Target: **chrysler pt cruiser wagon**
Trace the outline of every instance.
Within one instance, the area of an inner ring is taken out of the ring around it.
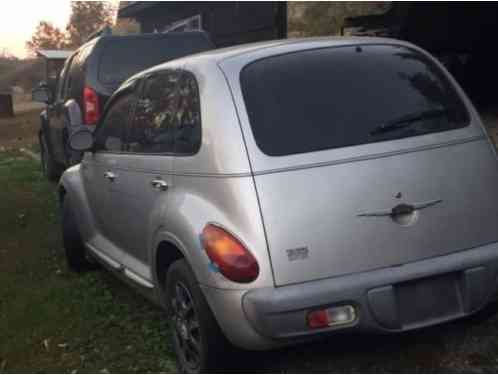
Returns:
[[[80,131],[71,136],[71,148],[85,152],[82,162],[66,171],[60,182],[64,243],[69,264],[75,271],[89,268],[96,259],[167,309],[180,370],[189,372],[206,371],[223,365],[222,351],[233,346],[256,351],[292,344],[339,332],[396,333],[445,322],[476,313],[493,300],[498,286],[498,159],[473,105],[447,71],[429,54],[410,44],[388,39],[358,38],[271,41],[216,50],[165,63],[129,78],[110,99],[95,133]]]

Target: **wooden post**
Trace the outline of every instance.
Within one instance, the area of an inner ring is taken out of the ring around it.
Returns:
[[[14,117],[14,112],[13,105],[12,94],[10,94],[0,93],[0,117]]]

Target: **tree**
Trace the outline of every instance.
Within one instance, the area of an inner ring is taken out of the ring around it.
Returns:
[[[71,1],[71,14],[69,22],[66,28],[67,36],[67,46],[70,48],[77,48],[85,42],[89,36],[106,26],[111,26],[114,12],[114,8],[109,2],[101,1]]]
[[[345,18],[363,15],[381,13],[386,11],[391,4],[388,2],[366,2],[362,1],[354,2],[343,1],[345,2],[329,1],[320,2],[314,1],[307,2],[288,2],[289,10],[289,35],[294,36],[316,36],[335,35],[339,34],[344,22]]]
[[[8,49],[4,48],[0,50],[0,61],[17,61],[18,59],[16,56],[11,53]]]
[[[125,19],[118,19],[115,24],[112,28],[112,34],[115,35],[124,35],[135,34],[140,33],[140,26],[135,20],[127,18],[123,18]]]
[[[37,50],[42,49],[62,49],[66,47],[66,38],[65,33],[51,23],[46,21],[41,21],[38,25],[30,41],[26,42],[26,47],[33,56]]]
[[[111,26],[115,10],[110,2],[102,1],[72,1],[70,19],[65,31],[60,30],[51,23],[46,21],[41,21],[37,27],[30,41],[26,42],[26,47],[32,56],[40,49],[73,49],[77,48],[85,42],[90,35],[106,26]]]

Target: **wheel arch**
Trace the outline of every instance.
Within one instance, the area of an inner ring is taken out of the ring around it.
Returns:
[[[180,248],[180,247],[171,241],[165,240],[161,240],[157,245],[154,258],[154,275],[156,279],[160,289],[164,291],[164,286],[166,278],[167,273],[171,265],[176,261],[180,259],[184,259],[188,262],[184,252]]]
[[[61,205],[63,201],[68,200],[77,218],[77,223],[83,240],[88,241],[96,232],[96,222],[90,207],[90,204],[87,195],[86,187],[83,181],[81,169],[81,165],[76,165],[66,170],[61,177],[57,186],[57,194]]]
[[[57,187],[57,194],[59,203],[62,208],[62,206],[63,202],[67,193],[67,191],[63,183],[59,183]]]
[[[188,265],[192,268],[186,249],[181,244],[176,237],[166,233],[160,233],[157,240],[150,258],[151,260],[151,272],[153,280],[156,286],[156,298],[160,305],[167,309],[166,282],[166,276],[172,264],[176,261],[182,259],[186,261]]]

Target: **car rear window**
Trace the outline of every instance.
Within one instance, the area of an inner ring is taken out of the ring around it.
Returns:
[[[192,33],[186,33],[181,35],[177,34],[173,34],[159,38],[142,38],[110,39],[106,41],[102,49],[102,55],[100,59],[98,76],[101,83],[108,84],[114,84],[122,82],[136,73],[161,63],[211,49],[212,46],[209,40],[203,35]]]
[[[264,153],[271,156],[281,156],[370,143],[450,130],[466,126],[469,121],[467,112],[455,90],[441,70],[433,62],[417,51],[402,46],[384,45],[365,45],[317,49],[275,56],[256,61],[244,67],[241,73],[241,87],[255,141]]]

